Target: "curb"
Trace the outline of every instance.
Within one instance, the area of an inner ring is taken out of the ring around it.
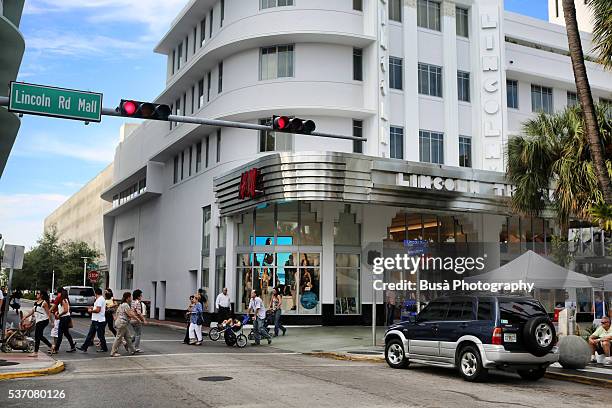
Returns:
[[[554,379],[564,381],[579,383],[589,385],[598,386],[602,386],[608,388],[612,388],[612,380],[605,379],[601,378],[597,378],[581,376],[572,374],[568,374],[555,372],[547,372],[545,375],[546,378]]]
[[[162,327],[169,328],[171,329],[184,331],[186,329],[186,325],[182,327],[177,324],[176,325],[172,324],[166,324],[162,323],[154,322],[147,321],[146,325],[151,326]]]
[[[384,363],[385,361],[384,356],[369,356],[352,354],[336,352],[307,352],[302,354],[310,356],[322,358],[326,358],[338,360],[351,361],[363,361],[375,363]]]
[[[612,380],[582,376],[571,374],[552,372],[547,372],[545,375],[546,378],[583,384],[597,386],[602,386],[608,388],[612,388]],[[315,357],[349,361],[365,361],[375,363],[384,363],[385,361],[384,356],[374,356],[354,355],[336,352],[308,352],[303,354]]]
[[[65,366],[63,361],[57,361],[50,367],[46,368],[20,372],[0,373],[0,380],[5,380],[21,378],[33,377],[50,375],[59,373],[65,370]]]

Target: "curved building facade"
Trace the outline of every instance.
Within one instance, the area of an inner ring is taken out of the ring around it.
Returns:
[[[273,286],[284,293],[283,308],[288,320],[317,323],[366,322],[374,303],[383,304],[382,296],[372,297],[371,245],[385,248],[411,240],[445,243],[492,242],[498,246],[488,257],[496,265],[526,248],[544,251],[555,229],[550,220],[512,217],[505,202],[513,189],[504,182],[504,144],[520,131],[521,122],[541,110],[553,112],[575,102],[573,75],[563,27],[503,11],[502,0],[435,1],[431,0],[201,0],[188,2],[154,50],[167,56],[167,85],[156,101],[172,105],[173,113],[266,124],[275,113],[312,119],[323,132],[366,137],[366,142],[165,122],[145,122],[118,146],[114,163],[114,184],[101,196],[114,204],[104,217],[105,244],[110,271],[110,286],[116,291],[141,288],[152,304],[151,313],[163,318],[184,308],[189,294],[204,286],[209,294],[209,312],[215,311],[212,298],[227,285],[236,311],[244,311],[249,289],[258,289],[268,301]],[[595,98],[609,99],[612,91],[612,76],[596,64],[586,62]],[[589,49],[590,36],[584,33],[585,49]]]
[[[24,5],[24,0],[0,0],[0,96],[8,97],[8,84],[12,81],[16,80],[23,56],[25,48],[25,42],[23,37],[19,30],[19,26]],[[2,174],[19,129],[20,125],[20,120],[15,114],[11,113],[4,107],[0,107],[0,177]]]

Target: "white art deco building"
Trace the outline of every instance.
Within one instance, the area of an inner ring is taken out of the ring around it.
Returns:
[[[510,214],[506,200],[512,189],[504,181],[504,145],[521,130],[521,123],[539,111],[554,112],[577,102],[564,27],[504,11],[502,0],[200,0],[187,3],[154,51],[167,56],[167,85],[156,101],[171,105],[177,114],[266,124],[275,113],[313,119],[319,131],[365,137],[367,142],[163,122],[145,122],[117,147],[113,183],[101,196],[114,204],[104,217],[105,244],[110,271],[110,285],[115,291],[142,288],[160,319],[184,309],[188,295],[205,286],[210,298],[227,285],[237,311],[242,311],[249,288],[260,289],[268,300],[272,286],[284,292],[283,308],[288,320],[317,323],[366,322],[373,302],[368,248],[374,243],[389,247],[410,240],[452,243],[491,242],[498,248],[487,256],[494,265],[530,248],[545,254],[555,226],[543,218],[519,218]],[[590,61],[586,63],[595,99],[612,98],[612,75]],[[257,174],[257,195],[239,195],[247,174]],[[590,50],[590,34],[583,33],[584,50]]]

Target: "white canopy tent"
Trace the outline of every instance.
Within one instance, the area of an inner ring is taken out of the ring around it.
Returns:
[[[583,274],[574,272],[552,262],[530,250],[521,256],[502,266],[490,272],[465,278],[465,282],[497,282],[510,283],[522,281],[529,283],[533,283],[535,288],[557,289],[574,288],[592,288],[601,286],[601,279],[591,278]]]

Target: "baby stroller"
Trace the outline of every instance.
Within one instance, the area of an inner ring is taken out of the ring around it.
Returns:
[[[6,330],[4,343],[0,347],[1,351],[7,353],[13,350],[20,350],[24,352],[34,352],[34,339],[30,338],[30,333],[34,324],[30,321],[25,321],[20,324],[19,328],[15,329],[10,328]]]
[[[269,333],[270,331],[268,326],[271,324],[274,324],[273,317],[274,316],[272,311],[267,309],[266,313],[266,317],[264,320],[264,330]],[[250,340],[254,340],[255,338],[254,332],[254,328],[252,328],[248,335],[248,339]]]
[[[228,325],[224,330],[224,338],[226,345],[231,347],[235,345],[239,348],[244,348],[248,342],[247,337],[243,333],[243,327],[249,319],[248,314],[242,319],[242,324],[238,327]]]

